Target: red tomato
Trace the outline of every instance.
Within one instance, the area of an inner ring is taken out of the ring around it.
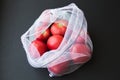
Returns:
[[[47,45],[45,43],[37,39],[36,40],[32,41],[31,45],[30,45],[30,52],[31,52],[31,54],[34,58],[41,56],[47,51]],[[39,52],[39,55],[38,55],[38,52]],[[35,49],[37,49],[35,50]],[[36,50],[38,50],[36,51]],[[37,52],[37,51],[39,51]]]
[[[36,36],[39,40],[46,41],[50,36],[50,30],[48,29],[41,34],[37,34]]]
[[[50,30],[48,29],[41,34],[36,34],[36,38],[40,39],[38,40],[46,41],[50,36]]]
[[[87,62],[90,58],[90,49],[87,45],[83,44],[79,44],[77,43],[73,45],[71,49],[71,53],[70,54],[72,59],[75,64],[78,64]]]
[[[61,57],[57,59],[56,59],[55,63],[53,60],[52,64],[51,62],[49,66],[48,64],[48,70],[51,71],[49,72],[53,74],[50,76],[54,75],[59,75],[64,73],[68,70],[70,62],[71,61],[64,61],[62,60],[66,60],[67,57],[63,56]],[[61,63],[59,63],[60,61]],[[64,62],[62,62],[62,61],[63,61]]]
[[[78,43],[85,43],[85,38],[84,38],[80,36],[78,36],[75,42]]]
[[[57,49],[61,43],[63,39],[64,38],[60,35],[54,35],[50,37],[49,36],[47,43],[48,48],[51,50]]]
[[[41,30],[42,32],[44,28],[45,30],[45,28],[48,24],[48,22],[42,22],[42,23],[39,27],[35,28],[35,34],[36,32],[35,37],[36,38],[40,39],[38,40],[46,41],[50,35],[51,35],[50,30],[49,28],[43,32],[41,34]]]
[[[62,25],[67,27],[68,23],[68,21],[63,19],[62,20],[58,20],[54,22],[57,23],[63,24]]]
[[[51,27],[51,33],[54,35],[60,35],[64,36],[68,23],[66,20],[57,20],[59,21],[55,21]]]

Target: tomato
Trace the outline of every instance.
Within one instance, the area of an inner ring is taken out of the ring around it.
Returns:
[[[68,22],[65,20],[57,20],[59,21],[55,21],[51,27],[51,29],[50,29],[52,34],[55,35],[60,35],[64,36],[65,32],[67,28]]]
[[[43,41],[46,41],[51,34],[50,31],[49,27],[47,30],[43,31],[44,30],[47,25],[48,27],[48,22],[42,22],[42,24],[36,28],[35,27],[35,31],[36,35],[35,33],[35,38],[37,38]]]
[[[85,38],[81,37],[83,36],[78,36],[75,42],[78,43],[85,43]]]
[[[31,54],[34,58],[41,56],[47,51],[47,45],[43,41],[40,41],[39,39],[36,39],[36,40],[32,41],[31,45],[30,45],[30,52]],[[39,52],[39,55],[38,55]],[[35,50],[35,49],[37,49]],[[37,51],[36,51],[37,50]]]
[[[87,62],[90,58],[90,49],[87,45],[83,44],[75,43],[77,44],[75,44],[72,46],[70,54],[72,59],[75,64],[78,64]]]
[[[50,72],[51,71],[53,74],[58,75],[59,75],[63,73],[67,70],[68,66],[68,62],[67,61],[62,63],[61,63],[48,68]]]
[[[50,37],[51,34],[49,28],[43,32],[41,34],[40,31],[42,31],[43,27],[47,25],[45,24],[44,24],[41,26],[36,28],[37,35],[36,33],[35,37],[43,41],[45,41],[49,38],[47,37]]]
[[[63,56],[61,57],[60,57],[54,61],[52,62],[48,65],[48,69],[50,72],[51,73],[53,74],[51,75],[59,75],[65,73],[68,69],[70,65],[69,66],[70,62],[69,59],[67,62],[66,58],[68,57]],[[66,61],[65,62],[65,60],[66,60]]]
[[[51,35],[50,32],[49,28],[46,30],[41,34],[37,34],[36,36],[39,40],[46,41],[50,36]]]
[[[61,43],[63,39],[63,36],[59,35],[54,35],[52,36],[51,36],[48,38],[47,45],[50,50],[53,50],[58,48]]]
[[[62,24],[62,25],[67,27],[68,23],[68,21],[64,19],[60,19],[62,20],[58,20],[53,23],[58,23]]]

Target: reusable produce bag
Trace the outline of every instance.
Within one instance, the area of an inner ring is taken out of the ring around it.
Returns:
[[[84,15],[83,11],[78,8],[74,3],[72,3],[67,6],[59,8],[52,9],[48,9],[42,12],[42,13],[30,28],[21,36],[21,40],[24,48],[25,49],[27,58],[30,65],[35,68],[47,68],[49,72],[49,76],[52,77],[57,76],[61,76],[67,74],[68,74],[74,71],[80,67],[85,63],[90,60],[90,59],[92,55],[93,47],[92,42],[90,38],[89,34],[87,31],[87,22]],[[31,43],[32,41],[36,39],[35,35],[39,33],[39,34],[43,32],[47,29],[57,20],[61,20],[62,19],[67,20],[68,22],[67,28],[63,39],[59,47],[55,50],[51,50],[46,52],[41,56],[39,53],[39,52],[34,45],[31,45]],[[40,27],[41,25],[41,29],[38,31],[34,30],[38,27]],[[33,52],[32,50],[32,55],[29,47],[32,46]],[[36,57],[32,56],[34,55],[38,57]]]

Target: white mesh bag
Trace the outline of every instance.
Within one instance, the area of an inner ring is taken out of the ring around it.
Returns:
[[[21,40],[24,48],[26,52],[27,58],[30,65],[35,68],[47,68],[49,72],[49,76],[51,77],[56,76],[61,76],[70,73],[74,71],[84,64],[85,63],[90,60],[92,54],[93,48],[92,42],[87,31],[87,23],[83,12],[73,3],[69,5],[64,7],[52,9],[48,9],[42,12],[42,13],[30,28],[21,36]],[[51,50],[46,52],[41,56],[39,53],[39,52],[34,45],[31,45],[31,43],[32,41],[36,39],[35,35],[39,33],[40,34],[47,29],[57,20],[61,20],[62,19],[67,20],[68,22],[67,28],[63,39],[59,47],[55,50]],[[31,51],[29,50],[30,46],[34,47],[32,49],[34,50],[31,55]],[[41,28],[41,30],[37,31],[34,30],[38,27],[40,26],[41,26]],[[42,26],[44,23],[45,23],[44,27]],[[32,56],[34,55],[38,56],[36,57]]]

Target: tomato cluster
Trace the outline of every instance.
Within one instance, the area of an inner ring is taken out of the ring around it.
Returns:
[[[34,47],[35,48],[36,48],[40,55],[41,57],[46,51],[53,50],[54,50],[58,48],[62,41],[65,33],[66,31],[67,26],[68,22],[67,20],[58,20],[56,21],[46,30],[44,32],[35,34],[35,40],[33,40],[30,46],[30,51],[32,55],[32,56],[36,58],[37,56],[35,53]],[[35,29],[35,32],[38,32],[43,29],[43,26],[44,28],[47,24],[48,23],[43,23],[43,24]]]
[[[40,56],[42,56],[46,51],[53,50],[57,49],[60,45],[63,39],[67,28],[68,22],[67,20],[58,20],[54,22],[48,29],[41,33],[36,34],[35,37],[36,39],[33,41],[32,42],[30,46],[30,49],[31,55],[35,58],[39,57],[37,56],[39,55],[35,54],[36,53],[34,49],[36,49],[39,53]],[[87,55],[90,55],[91,51],[89,47],[86,45],[85,41],[85,37],[84,37],[80,35],[79,35],[76,40],[74,44],[71,47],[69,51],[70,52],[69,56],[70,54],[71,59],[55,65],[52,65],[55,63],[53,62],[52,61],[50,65],[48,65],[48,70],[52,72],[54,74],[61,74],[65,72],[69,67],[71,62],[74,64],[81,64],[87,62],[89,59],[91,57]],[[42,28],[43,27],[47,25],[43,23],[43,25],[40,25],[42,26],[36,28],[35,31],[35,32],[39,32]],[[61,56],[63,57],[58,57],[60,58],[56,59],[57,62],[58,60],[58,62],[63,60],[69,57],[67,56]]]

